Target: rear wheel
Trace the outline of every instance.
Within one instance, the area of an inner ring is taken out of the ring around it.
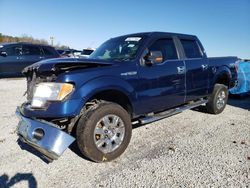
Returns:
[[[114,103],[102,101],[100,103],[86,111],[84,115],[80,119],[78,123],[76,133],[78,146],[83,155],[94,161],[99,162],[110,161],[120,156],[124,152],[128,145],[130,141],[132,130],[131,122],[129,114],[119,105]]]
[[[212,114],[218,114],[222,112],[224,110],[227,103],[228,97],[228,89],[225,85],[221,84],[216,84],[213,91],[212,95],[209,98],[209,100],[207,104],[206,105],[207,111]]]

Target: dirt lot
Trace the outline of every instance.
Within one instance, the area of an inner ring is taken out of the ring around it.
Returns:
[[[57,160],[48,164],[42,159],[38,153],[26,146],[21,144],[22,148],[18,145],[15,129],[19,120],[15,116],[15,108],[26,99],[22,96],[25,91],[26,84],[24,79],[2,79],[0,82],[1,113],[0,150],[0,187],[74,187],[177,187],[206,187],[210,186],[215,187],[250,187],[250,98],[230,100],[225,110],[222,114],[216,116],[193,110],[189,110],[185,112],[169,118],[153,123],[147,125],[134,128],[131,142],[125,153],[119,158],[113,162],[97,164],[82,158],[74,147],[66,150],[63,156]]]

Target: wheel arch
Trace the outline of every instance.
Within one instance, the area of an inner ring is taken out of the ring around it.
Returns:
[[[136,95],[134,89],[129,83],[124,80],[114,77],[100,77],[98,78],[90,81],[86,83],[81,86],[78,91],[77,96],[82,98],[83,100],[83,106],[81,106],[81,110],[87,102],[89,102],[94,99],[102,100],[106,100],[106,101],[118,103],[120,105],[126,110],[128,111],[131,116],[132,116],[134,108],[133,107],[133,102],[136,98]]]
[[[95,99],[100,100],[108,101],[109,102],[113,102],[118,104],[124,108],[129,114],[132,118],[133,114],[133,107],[131,102],[128,96],[123,92],[117,89],[105,89],[107,90],[103,90],[99,91],[91,96],[88,100],[89,101],[91,101]]]
[[[217,84],[222,84],[228,87],[230,86],[230,81],[232,77],[231,72],[229,68],[225,66],[222,67],[220,67],[217,71],[217,75],[216,73],[214,80],[214,85]]]

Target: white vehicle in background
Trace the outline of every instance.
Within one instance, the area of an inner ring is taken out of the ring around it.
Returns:
[[[96,49],[90,48],[84,48],[81,52],[81,50],[72,49],[62,50],[64,49],[59,49],[57,50],[61,57],[66,57],[77,58],[81,58],[85,59],[89,57],[89,55]]]
[[[96,50],[93,48],[87,48],[83,49],[83,50],[79,56],[79,58],[88,58],[90,54],[91,54]]]

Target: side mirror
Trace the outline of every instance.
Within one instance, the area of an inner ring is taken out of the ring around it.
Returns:
[[[6,57],[7,55],[7,53],[3,51],[0,51],[0,56]]]
[[[147,65],[151,65],[159,63],[162,63],[163,62],[163,58],[162,53],[161,51],[151,51],[145,56],[144,60],[145,58],[145,64]]]

